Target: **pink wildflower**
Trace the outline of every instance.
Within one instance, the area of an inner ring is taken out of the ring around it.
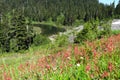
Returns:
[[[108,64],[108,68],[110,72],[113,70],[113,66],[112,63],[109,62]]]
[[[91,68],[90,64],[87,64],[86,69],[87,73],[88,72],[92,69]]]
[[[104,71],[102,75],[102,78],[108,77],[109,73],[108,75],[108,72]]]

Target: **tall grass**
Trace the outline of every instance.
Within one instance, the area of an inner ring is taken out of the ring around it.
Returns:
[[[25,61],[20,63],[11,65],[9,64],[4,60],[3,59],[3,64],[1,64],[0,69],[1,69],[0,74],[1,72],[0,76],[1,80],[42,80],[119,80],[120,78],[120,60],[119,56],[120,58],[119,52],[120,54],[120,35],[116,35],[108,38],[103,38],[99,40],[91,41],[93,42],[88,41],[84,42],[86,44],[82,45],[70,45],[67,47],[65,47],[60,50],[59,50],[54,54],[50,54],[46,56],[42,57],[40,57],[33,59],[28,60],[30,61]],[[33,57],[36,56],[40,56],[40,54],[36,53],[31,56],[28,54],[27,56]],[[48,50],[47,51],[48,53],[53,52],[55,52],[50,49]],[[45,54],[46,51],[44,51],[40,51]],[[53,50],[56,50],[57,46],[56,48],[53,48]]]

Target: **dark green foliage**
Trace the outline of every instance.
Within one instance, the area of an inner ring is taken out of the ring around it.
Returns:
[[[100,19],[100,20],[108,18],[113,18],[114,15],[117,19],[118,18],[120,17],[120,12],[119,8],[120,4],[120,0],[116,8],[114,6],[114,1],[112,4],[108,5],[101,3],[100,4],[98,0],[0,0],[0,46],[2,51],[18,51],[24,49],[28,49],[29,47],[33,42],[34,33],[33,32],[33,27],[30,26],[31,21],[35,21],[40,22],[44,21],[53,24],[51,23],[56,23],[57,26],[63,25],[72,25],[79,26],[82,20],[82,22],[87,21],[85,22],[89,21],[91,22],[86,23],[84,29],[77,35],[76,42],[78,42],[88,40],[93,40],[99,37],[99,39],[103,35],[109,36],[109,34],[111,34],[110,24],[103,25],[103,31],[98,31],[98,22],[94,22],[93,19]],[[56,26],[47,27],[45,27],[49,25],[43,25],[45,26],[41,26],[43,35],[49,35],[58,33],[60,31],[65,31],[64,29],[56,27]],[[62,45],[62,41],[60,41],[60,45]],[[38,37],[36,40],[38,39],[39,41]]]
[[[57,37],[55,41],[55,46],[61,47],[67,44],[68,44],[68,37],[65,35],[61,35],[57,36]]]
[[[13,13],[11,13],[3,17],[3,21],[0,26],[0,42],[1,46],[0,46],[2,49],[2,51],[8,51],[6,52],[13,51],[18,51],[24,49],[28,49],[31,44],[33,40],[32,39],[33,37],[32,28],[31,28],[27,25],[29,24],[28,21],[27,22],[23,14],[18,12],[19,11],[13,11]]]
[[[98,38],[106,37],[110,36],[112,31],[111,28],[111,21],[103,23],[101,26],[102,27],[98,27],[100,23],[99,24],[98,18],[95,22],[93,19],[93,21],[85,23],[84,28],[83,30],[78,33],[76,38],[75,39],[75,43],[81,43],[81,42],[89,40],[90,41],[94,40]]]
[[[0,12],[4,13],[8,13],[8,12],[13,10],[14,9],[20,9],[18,10],[26,16],[24,17],[29,17],[31,20],[36,21],[47,21],[50,17],[51,19],[51,20],[55,22],[57,21],[58,25],[59,23],[63,24],[63,21],[65,25],[72,25],[75,20],[83,20],[87,21],[92,19],[94,18],[95,20],[98,16],[99,19],[109,18],[113,17],[114,13],[114,8],[115,10],[114,3],[110,4],[112,5],[104,5],[103,3],[99,3],[99,1],[97,0],[11,0],[13,1],[9,0],[1,0],[0,3],[1,5],[2,3],[2,7],[0,8]],[[116,8],[116,10],[117,12],[119,8]]]
[[[50,43],[50,42],[49,38],[39,34],[37,34],[33,40],[33,44],[34,46],[38,46]]]
[[[13,34],[15,35],[11,37],[17,40],[16,42],[17,42],[16,48],[17,46],[18,50],[26,49],[28,46],[25,45],[28,43],[25,43],[27,36],[27,31],[25,21],[25,19],[23,15],[18,15],[17,17],[17,15],[11,19],[11,21],[12,25],[11,23],[12,28],[11,29],[15,30],[11,33],[9,34]]]
[[[94,21],[85,23],[84,28],[83,30],[78,33],[76,38],[75,39],[75,43],[79,43],[87,40],[93,40],[97,38],[98,32],[98,25],[99,23],[97,19],[94,23]]]
[[[115,13],[119,19],[120,17],[120,0],[119,1],[119,2],[117,6],[116,5]]]
[[[111,25],[111,21],[107,22],[106,22],[101,25],[103,30],[101,31],[100,32],[100,37],[107,36],[107,37],[111,35],[112,34]]]
[[[57,18],[56,24],[57,23],[59,25],[63,25],[65,18],[64,14],[62,12]]]
[[[73,26],[77,27],[84,24],[84,20],[78,20],[78,19],[74,21]]]
[[[32,28],[29,28],[31,27],[27,25],[29,24],[27,20],[24,16],[23,14],[16,13],[12,13],[15,15],[12,15],[12,17],[10,21],[11,21],[9,34],[10,38],[10,43],[11,41],[10,45],[11,49],[12,50],[16,51],[24,49],[28,49],[32,42],[33,35],[32,34]]]
[[[120,34],[120,30],[113,30],[112,33],[113,35],[117,35]]]
[[[3,51],[7,51],[8,53],[9,49],[9,40],[10,38],[8,34],[9,30],[9,27],[7,22],[6,19],[4,17],[4,19],[6,22],[4,22],[4,21],[0,23],[0,47],[2,50]]]

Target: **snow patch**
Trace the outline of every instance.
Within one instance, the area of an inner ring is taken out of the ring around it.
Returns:
[[[114,22],[111,24],[114,25],[120,24],[120,20],[118,20]]]

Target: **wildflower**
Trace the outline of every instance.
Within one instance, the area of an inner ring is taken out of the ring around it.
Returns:
[[[49,71],[51,67],[50,66],[50,65],[47,64],[46,67]]]
[[[114,48],[113,42],[112,41],[108,41],[107,46],[106,44],[106,49],[108,52],[112,52]]]
[[[67,65],[70,67],[72,67],[72,64]]]
[[[79,54],[78,46],[75,46],[74,51],[75,54]]]
[[[79,65],[81,64],[77,63],[77,67],[81,66]]]
[[[26,62],[25,65],[28,66],[29,66],[29,62]]]
[[[61,54],[61,52],[59,52],[58,51],[57,56],[60,56]]]
[[[91,52],[93,52],[94,59],[97,55],[97,51],[95,49]]]
[[[12,80],[12,78],[8,76],[6,72],[3,73],[4,80]]]
[[[64,53],[64,58],[70,59],[70,51],[66,51],[65,55]]]
[[[86,55],[85,58],[86,62],[87,61],[90,59],[89,56]]]
[[[6,80],[12,80],[9,76]]]
[[[57,67],[55,67],[51,68],[55,71],[57,70]]]
[[[90,64],[87,64],[86,69],[87,73],[88,72],[92,69],[91,68]]]
[[[112,63],[109,62],[108,64],[108,68],[110,72],[113,70],[113,66]]]
[[[102,78],[108,77],[109,73],[108,75],[108,72],[104,71],[102,75]]]
[[[24,68],[23,64],[20,64],[18,68],[21,72],[22,70],[23,72]]]
[[[68,56],[68,60],[71,60],[70,56],[69,58]]]
[[[90,74],[90,77],[93,78],[94,78],[94,74]]]
[[[62,69],[63,67],[61,64],[59,68]]]
[[[29,70],[30,71],[31,71],[35,69],[35,64],[33,62],[31,65],[30,63]]]
[[[95,71],[99,72],[99,68],[96,64],[94,67]]]
[[[7,73],[5,72],[3,73],[4,79],[7,77]]]
[[[85,59],[83,58],[85,57],[80,57],[81,60]]]

